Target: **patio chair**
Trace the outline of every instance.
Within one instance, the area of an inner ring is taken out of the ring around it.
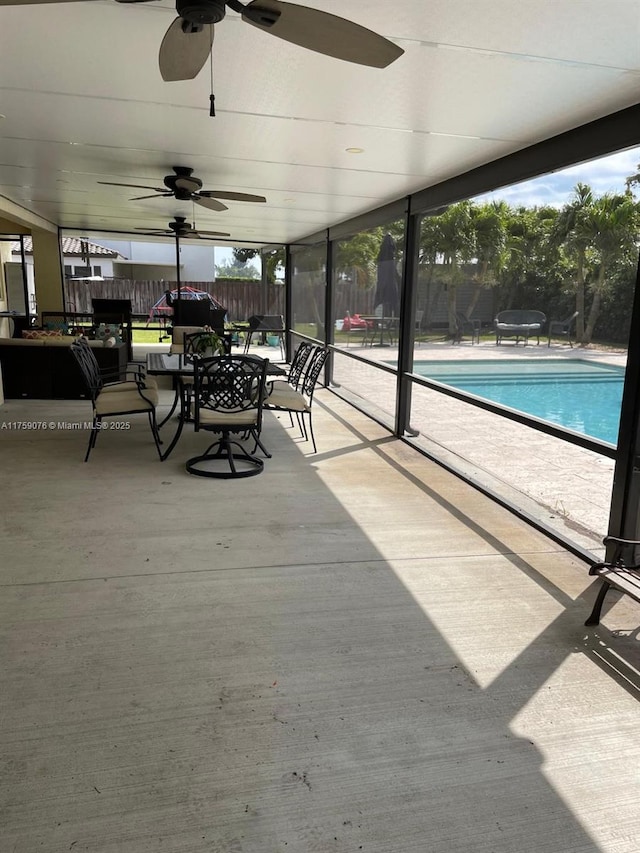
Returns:
[[[640,541],[625,539],[607,535],[603,540],[608,556],[604,561],[593,564],[588,571],[590,575],[600,577],[602,582],[591,613],[585,622],[585,626],[597,626],[600,622],[601,612],[605,597],[611,588],[627,595],[637,602],[640,602],[640,564],[638,560],[638,550],[640,546]]]
[[[196,361],[193,400],[190,407],[195,431],[208,431],[220,435],[203,454],[190,458],[186,464],[186,471],[197,476],[227,479],[254,476],[263,471],[263,461],[254,455],[259,446],[266,457],[270,456],[260,441],[267,360],[243,355],[223,355]],[[253,450],[250,454],[238,441],[231,439],[234,434],[244,436],[249,435],[256,441]]]
[[[283,379],[276,379],[268,384],[267,389],[266,402],[268,402],[269,398],[275,391],[277,395],[281,391],[285,391],[289,388],[297,391],[301,382],[304,370],[312,353],[315,348],[311,343],[304,341],[299,344],[293,359],[287,376]],[[293,426],[293,413],[289,411],[292,428]]]
[[[142,413],[147,414],[153,438],[160,458],[162,458],[160,439],[156,417],[156,408],[158,404],[158,392],[156,387],[151,387],[151,383],[139,374],[135,374],[132,379],[111,383],[105,382],[96,359],[90,347],[83,343],[76,341],[69,347],[79,366],[92,402],[93,414],[92,427],[84,462],[88,461],[89,455],[95,444],[104,418],[119,417],[126,415]]]
[[[295,414],[298,419],[301,435],[307,442],[311,436],[314,454],[317,450],[312,423],[312,405],[315,388],[320,374],[328,356],[328,350],[317,346],[309,361],[302,382],[297,391],[284,382],[278,384],[286,387],[274,389],[265,402],[265,408],[272,411],[281,411]],[[305,415],[309,420],[309,431],[306,426]]]
[[[420,345],[421,341],[417,339],[422,332],[422,322],[424,314],[424,309],[419,309],[415,311],[414,320],[414,341],[416,345]]]
[[[193,363],[195,358],[211,357],[215,355],[230,354],[231,350],[231,335],[215,332],[223,347],[223,352],[214,352],[208,349],[211,339],[211,332],[203,329],[196,331],[191,331],[183,333],[182,346],[177,348],[184,357],[184,361]],[[182,395],[188,418],[188,411],[195,381],[195,370],[193,375],[183,375],[179,378],[182,385]],[[192,327],[176,327],[183,329]],[[167,421],[166,417],[161,426]]]
[[[471,334],[471,341],[472,345],[480,342],[480,337],[481,321],[478,319],[473,319],[467,318],[463,312],[455,312],[456,329],[453,343],[461,343],[463,337],[465,333]]]
[[[184,333],[182,351],[186,360],[192,359],[194,355],[206,355],[211,342],[211,337],[214,333],[219,340],[223,348],[223,352],[208,352],[209,356],[226,354],[228,356],[231,352],[231,335],[217,332],[213,332],[206,330],[201,330],[194,332]]]
[[[286,383],[297,391],[305,367],[310,356],[315,347],[310,342],[304,341],[299,344],[295,353],[287,375],[284,379],[276,379],[271,384],[273,388],[281,387],[282,383]]]
[[[552,337],[563,337],[567,339],[570,346],[573,347],[572,335],[575,325],[576,319],[579,315],[579,311],[576,311],[564,320],[551,320],[549,324],[548,333],[548,347],[550,347]]]
[[[360,339],[360,344],[364,346],[368,336],[369,330],[373,325],[373,320],[367,320],[358,313],[351,315],[348,310],[343,322],[342,330],[346,335],[347,348],[349,346],[351,338],[355,337]]]
[[[277,337],[282,357],[284,360],[285,354],[284,342],[285,330],[283,315],[253,315],[247,319],[248,327],[245,331],[245,340],[244,353],[247,355],[254,335],[261,335]]]
[[[170,347],[170,354],[172,355],[184,353],[184,344],[185,336],[194,334],[204,332],[204,326],[190,326],[176,325],[172,327],[172,339]]]
[[[157,381],[146,373],[145,365],[135,362],[130,362],[123,373],[108,367],[101,367],[97,361],[95,353],[84,336],[79,336],[74,343],[84,348],[88,354],[87,358],[97,365],[103,384],[102,390],[107,393],[115,391],[126,391],[133,390],[140,383],[149,388],[157,389]]]

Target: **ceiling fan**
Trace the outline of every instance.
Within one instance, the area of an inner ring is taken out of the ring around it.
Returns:
[[[227,7],[241,15],[242,20],[270,34],[307,49],[332,57],[371,67],[384,68],[400,57],[404,52],[400,47],[376,33],[344,18],[311,8],[278,0],[254,0],[246,4],[236,0],[176,0],[177,17],[165,33],[159,52],[159,64],[162,77],[166,82],[193,79],[203,67],[212,50],[215,25],[224,19]],[[33,3],[54,2],[58,0],[0,0],[0,5],[24,5]],[[116,0],[125,3],[149,2],[149,0]]]
[[[193,238],[207,239],[213,237],[227,237],[231,236],[229,233],[204,230],[195,230],[191,224],[187,222],[185,217],[175,216],[173,221],[168,223],[168,229],[155,229],[139,228],[134,229],[142,232],[148,236],[172,236],[178,239],[182,239],[186,237]]]
[[[202,190],[202,181],[192,175],[193,168],[173,166],[174,174],[165,176],[163,180],[164,184],[163,188],[141,185],[134,185],[122,183],[98,181],[99,184],[153,190],[153,194],[133,198],[129,200],[141,200],[151,198],[172,197],[180,201],[192,201],[210,210],[219,211],[228,210],[227,206],[217,199],[223,198],[227,200],[249,202],[266,202],[266,198],[262,196],[236,192],[212,190]]]
[[[394,43],[368,29],[343,18],[311,8],[277,0],[254,0],[246,5],[235,0],[175,0],[178,15],[165,34],[159,51],[159,66],[164,81],[190,80],[197,75],[211,53],[214,34],[214,25],[224,19],[227,7],[240,14],[242,20],[270,34],[297,45],[329,56],[367,66],[385,68],[405,52]]]

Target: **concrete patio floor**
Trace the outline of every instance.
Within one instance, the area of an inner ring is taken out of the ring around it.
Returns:
[[[83,401],[7,401],[0,411],[0,422],[56,423],[55,429],[0,429],[0,455],[3,474],[1,635],[2,708],[1,849],[10,853],[89,851],[93,853],[353,853],[636,853],[640,845],[638,708],[640,607],[622,599],[613,605],[597,630],[583,627],[597,589],[583,564],[471,487],[415,452],[326,390],[315,401],[316,456],[282,420],[268,414],[263,437],[273,454],[260,477],[219,483],[186,475],[183,462],[207,442],[187,429],[169,461],[158,462],[144,417],[131,417],[131,430],[102,433],[87,465],[82,462],[88,434],[56,425],[84,422],[90,409]]]

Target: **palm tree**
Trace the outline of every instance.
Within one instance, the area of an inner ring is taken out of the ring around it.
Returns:
[[[576,324],[576,337],[579,343],[583,343],[585,334],[584,320],[585,314],[585,288],[588,265],[588,253],[591,247],[592,239],[592,233],[588,222],[594,203],[594,197],[591,188],[587,185],[578,182],[574,190],[574,196],[571,202],[562,209],[556,221],[553,235],[555,240],[564,246],[567,255],[573,263],[575,277],[574,284],[576,295],[576,309],[578,313]]]
[[[494,285],[506,259],[506,248],[507,224],[511,211],[506,201],[486,203],[480,206],[472,205],[470,209],[471,223],[474,232],[475,250],[477,261],[477,271],[474,277],[474,285],[469,306],[466,312],[467,320],[471,317],[478,301],[481,291],[485,287]]]
[[[456,290],[463,277],[460,265],[471,260],[474,256],[475,250],[475,233],[472,222],[471,211],[471,203],[467,200],[451,206],[439,217],[439,252],[446,270],[449,334],[454,337],[457,329],[456,314]]]
[[[367,231],[359,232],[348,239],[338,242],[333,263],[335,272],[351,276],[355,280],[357,287],[364,290],[373,288],[375,280],[376,260],[384,232],[382,228],[378,227]]]
[[[504,287],[503,308],[511,308],[519,299],[520,292],[527,283],[557,277],[558,248],[551,244],[550,238],[557,216],[557,209],[544,206],[528,208],[521,206],[515,209],[510,208],[506,223],[505,258],[499,273],[500,282]]]
[[[637,253],[638,231],[640,220],[639,207],[630,192],[623,194],[605,194],[594,202],[582,225],[584,234],[589,236],[596,253],[596,273],[590,289],[593,297],[583,340],[583,344],[590,344],[599,314],[602,297],[608,287],[607,275],[617,261],[628,261],[633,259]]]

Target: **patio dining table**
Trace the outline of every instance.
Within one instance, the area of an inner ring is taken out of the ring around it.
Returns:
[[[195,373],[193,359],[180,354],[148,353],[147,358],[147,374],[154,376],[172,376],[175,394],[170,410],[166,416],[159,424],[159,429],[170,419],[179,405],[177,429],[166,450],[161,456],[162,461],[166,460],[173,450],[180,438],[184,425],[188,420],[188,415],[185,390],[191,383],[185,380],[193,379]],[[288,371],[280,365],[267,360],[267,376],[272,378],[286,376]],[[260,361],[264,360],[259,355],[245,356]]]
[[[371,346],[385,346],[394,344],[394,335],[397,335],[399,327],[399,318],[394,316],[361,315],[362,319],[366,321],[368,328],[364,337],[363,344]],[[376,339],[379,333],[379,342],[376,343]],[[389,343],[384,341],[385,335]]]

